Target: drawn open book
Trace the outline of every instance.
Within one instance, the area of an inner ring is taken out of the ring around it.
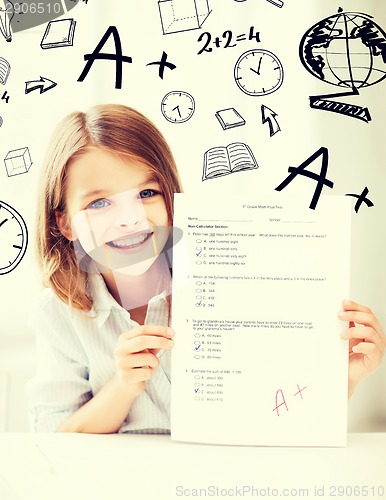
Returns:
[[[234,142],[225,147],[225,146],[214,147],[205,152],[204,158],[203,173],[202,180],[205,180],[233,173],[239,171],[259,168],[252,151],[248,145],[240,142]]]

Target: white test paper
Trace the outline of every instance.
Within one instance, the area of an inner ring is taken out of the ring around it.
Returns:
[[[345,446],[347,431],[348,342],[340,339],[340,333],[349,326],[336,318],[343,299],[349,297],[351,203],[346,196],[321,196],[315,210],[308,209],[303,202],[272,196],[252,201],[243,197],[176,194],[174,226],[183,230],[183,239],[174,246],[172,324],[176,331],[175,344],[172,351],[172,383],[171,434],[173,440],[223,444],[303,446]]]

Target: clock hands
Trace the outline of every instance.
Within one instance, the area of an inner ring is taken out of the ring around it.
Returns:
[[[261,56],[259,61],[257,73],[260,74],[260,69],[262,61],[262,57]]]
[[[256,70],[252,68],[249,69],[258,75],[260,75],[260,70],[262,61],[262,57],[260,57],[257,70]]]
[[[172,111],[173,111],[177,110],[180,118],[182,117],[182,116],[180,112],[180,106],[178,105],[176,106],[173,108],[172,107]]]
[[[7,223],[8,219],[4,219],[0,224],[0,228],[6,221]]]

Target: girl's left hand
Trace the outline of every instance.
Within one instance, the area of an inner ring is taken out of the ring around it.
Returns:
[[[386,346],[386,337],[381,325],[372,311],[367,307],[352,301],[345,300],[342,304],[344,309],[339,314],[339,319],[349,322],[349,328],[341,334],[342,339],[349,339],[349,392],[351,393],[359,381],[363,379],[378,368],[380,366]]]

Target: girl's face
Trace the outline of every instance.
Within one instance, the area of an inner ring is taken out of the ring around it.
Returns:
[[[66,238],[73,241],[78,239],[84,250],[97,263],[108,269],[121,271],[133,275],[143,274],[153,264],[164,247],[169,235],[168,218],[165,202],[160,186],[146,164],[141,162],[122,158],[101,149],[94,148],[70,161],[67,172],[66,205],[65,213],[57,213],[58,226]]]

